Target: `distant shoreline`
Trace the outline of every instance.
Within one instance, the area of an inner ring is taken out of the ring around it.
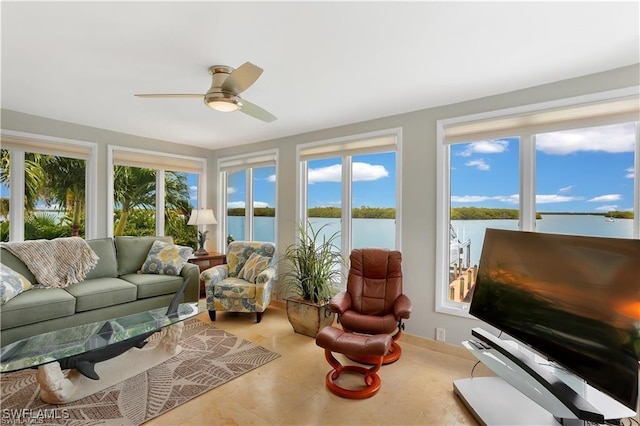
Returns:
[[[488,208],[470,207],[451,208],[450,220],[472,220],[515,219],[519,219],[519,211],[514,209]],[[395,208],[391,207],[372,207],[362,206],[353,208],[352,218],[385,219],[395,219]],[[633,212],[627,211],[612,211],[610,212],[536,212],[536,218],[541,220],[543,215],[583,215],[609,217],[617,219],[633,219]],[[342,214],[340,207],[313,207],[308,209],[308,217],[321,218],[340,218]],[[275,208],[271,207],[254,207],[254,216],[261,217],[275,217]],[[231,208],[227,210],[229,216],[245,216],[245,208]]]

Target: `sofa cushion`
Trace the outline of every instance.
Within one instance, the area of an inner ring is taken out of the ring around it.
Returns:
[[[8,266],[0,263],[0,304],[3,304],[15,297],[24,291],[31,289],[33,286],[23,275],[15,271]]]
[[[99,258],[98,262],[94,268],[85,276],[85,280],[108,277],[115,278],[118,276],[118,267],[114,243],[112,238],[102,238],[104,239],[87,240],[88,245],[90,246]]]
[[[179,289],[183,282],[184,278],[180,276],[163,275],[153,274],[128,274],[120,277],[122,279],[136,286],[137,288],[137,298],[141,299],[174,293]]]
[[[167,275],[180,275],[181,270],[188,260],[193,254],[193,249],[189,247],[176,245],[156,240],[153,243],[141,268],[140,273]]]
[[[63,289],[57,288],[34,288],[26,292],[25,291],[3,305],[0,311],[0,324],[2,329],[5,329],[72,315],[75,313],[75,308],[76,300],[73,296]]]
[[[136,286],[124,280],[117,278],[95,278],[97,279],[87,280],[71,285],[64,290],[76,298],[76,306],[75,311],[80,312],[92,310],[134,301],[136,300],[137,292]]]
[[[167,236],[161,237],[157,236],[147,237],[115,236],[116,257],[118,264],[118,275],[122,275],[134,273],[140,270],[154,241],[157,240],[172,243],[172,238]]]
[[[38,282],[33,274],[22,261],[10,252],[4,248],[0,248],[0,259],[1,263],[8,266],[13,270],[21,274],[34,285]]]

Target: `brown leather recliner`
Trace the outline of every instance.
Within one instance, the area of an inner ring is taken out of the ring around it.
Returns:
[[[329,306],[332,311],[338,314],[338,320],[345,331],[366,334],[390,334],[393,338],[393,345],[383,360],[383,364],[388,364],[400,358],[402,348],[396,343],[404,327],[402,320],[410,317],[412,307],[410,299],[402,293],[402,256],[400,252],[379,248],[353,249],[350,256],[350,268],[346,291],[340,293],[331,299]],[[375,363],[365,357],[349,357],[353,360],[366,363]]]

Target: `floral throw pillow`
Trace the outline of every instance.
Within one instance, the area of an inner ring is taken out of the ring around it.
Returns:
[[[26,278],[24,276],[5,265],[0,263],[0,304],[4,304],[8,301],[24,291],[31,289],[33,286],[31,282]]]
[[[191,247],[180,246],[158,240],[156,240],[151,247],[139,273],[143,273],[169,275],[179,275],[183,267],[194,252]]]
[[[238,278],[243,279],[248,282],[255,283],[257,277],[260,273],[266,269],[270,262],[271,258],[260,255],[256,253],[252,253],[238,274]]]

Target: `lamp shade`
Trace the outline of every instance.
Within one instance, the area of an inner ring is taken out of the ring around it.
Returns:
[[[190,225],[202,225],[217,224],[217,222],[214,215],[213,210],[209,209],[192,209],[191,215],[187,224]]]

